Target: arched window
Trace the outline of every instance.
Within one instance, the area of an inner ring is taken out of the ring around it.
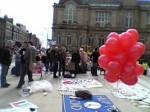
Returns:
[[[74,7],[71,3],[70,5],[66,6],[64,13],[64,20],[67,24],[71,24],[75,22],[75,5]]]

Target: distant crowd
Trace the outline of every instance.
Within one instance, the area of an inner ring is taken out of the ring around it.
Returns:
[[[65,50],[67,49],[63,46],[54,46],[45,50],[39,50],[35,48],[32,44],[32,42],[25,42],[20,46],[16,46],[12,41],[8,41],[5,46],[6,47],[0,48],[0,55],[1,73],[0,78],[1,86],[2,88],[6,88],[10,86],[10,85],[7,81],[6,77],[12,61],[14,55],[15,59],[15,66],[11,69],[11,73],[15,75],[20,77],[20,79],[16,88],[20,89],[25,82],[25,76],[28,75],[28,81],[31,82],[33,81],[33,73],[36,72],[36,68],[40,68],[39,72],[43,73],[43,67],[45,71],[45,74],[52,73],[53,73],[53,78],[57,78],[61,76],[64,77],[70,77],[75,78],[77,74],[82,73],[86,73],[89,67],[93,76],[97,76],[98,60],[99,55],[98,51],[98,47],[94,49],[92,54],[88,55],[84,50],[84,48],[74,49],[71,51]]]

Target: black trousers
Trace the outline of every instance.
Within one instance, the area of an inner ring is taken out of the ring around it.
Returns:
[[[58,62],[53,62],[53,73],[54,77],[57,77],[56,74],[58,70]]]
[[[29,82],[33,81],[32,75],[32,71],[28,69],[30,68],[28,68],[29,66],[25,64],[21,64],[21,70],[20,79],[18,85],[19,88],[23,85],[25,81],[24,80],[26,73],[28,76],[28,78]]]
[[[95,62],[93,62],[93,66],[91,68],[91,73],[93,76],[97,76],[97,63]]]
[[[61,72],[62,70],[62,75],[66,74],[65,73],[65,60],[64,60],[60,62],[59,63],[59,76],[61,76]]]

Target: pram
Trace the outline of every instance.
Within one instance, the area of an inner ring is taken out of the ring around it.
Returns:
[[[38,63],[34,63],[33,70],[33,74],[38,76],[39,75],[40,75],[40,79],[41,79],[43,75],[42,71],[43,73],[43,68],[44,66],[41,61],[36,62]]]

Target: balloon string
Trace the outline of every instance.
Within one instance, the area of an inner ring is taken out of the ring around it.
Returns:
[[[119,94],[119,81],[117,81],[117,91]]]

